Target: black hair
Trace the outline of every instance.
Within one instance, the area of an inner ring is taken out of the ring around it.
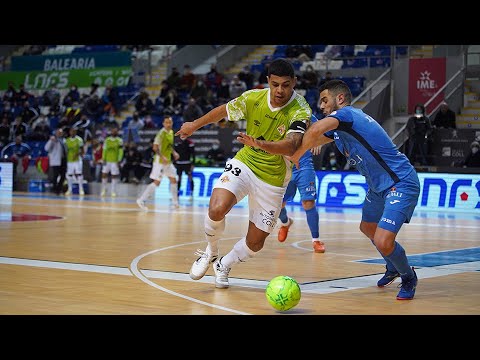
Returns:
[[[347,104],[351,104],[352,100],[352,94],[349,88],[349,86],[342,80],[334,79],[326,82],[322,85],[321,85],[319,89],[319,93],[320,93],[325,90],[327,90],[333,94],[335,96],[341,93],[345,94],[345,100]]]
[[[295,71],[293,65],[287,60],[282,58],[278,58],[278,59],[273,60],[270,64],[268,68],[268,76],[275,75],[281,77],[287,76],[291,78],[295,78]]]

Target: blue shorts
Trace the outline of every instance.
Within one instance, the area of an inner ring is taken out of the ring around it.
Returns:
[[[369,189],[366,195],[362,211],[362,221],[378,223],[378,227],[396,233],[399,231],[403,223],[409,223],[415,208],[418,202],[418,198],[420,193],[420,184],[416,171],[412,171],[408,176],[390,188],[381,192],[374,192]]]
[[[304,170],[293,171],[291,179],[288,185],[284,196],[283,201],[284,202],[292,201],[296,195],[297,187],[301,197],[301,201],[310,200],[316,200],[316,174],[314,169],[306,169]]]

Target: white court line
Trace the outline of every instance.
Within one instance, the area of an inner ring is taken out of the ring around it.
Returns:
[[[132,276],[132,274],[148,284],[160,290],[179,297],[204,305],[238,314],[248,314],[236,310],[223,307],[183,295],[160,286],[147,279],[150,278],[180,281],[197,282],[214,284],[214,276],[207,275],[202,279],[195,281],[191,279],[188,274],[174,272],[170,272],[151,270],[144,270],[140,271],[138,268],[138,262],[143,258],[154,253],[184,245],[176,245],[167,248],[157,249],[146,253],[139,256],[132,261],[130,268],[95,265],[47,261],[1,257],[0,258],[0,264],[15,265],[90,272],[118,275]],[[351,278],[325,281],[305,284],[300,284],[301,290],[304,292],[316,294],[324,294],[370,287],[375,287],[379,277],[379,273],[374,275],[360,276]],[[473,272],[480,271],[480,261],[472,262],[462,263],[432,267],[416,268],[415,270],[419,279],[438,277],[467,272]],[[244,287],[265,289],[269,281],[236,278],[230,277],[231,285]]]
[[[155,288],[170,294],[199,304],[226,311],[234,313],[240,315],[251,315],[251,314],[239,311],[221,306],[199,300],[173,291],[159,285],[153,282],[146,278],[138,268],[138,262],[144,257],[160,251],[166,250],[178,246],[173,246],[165,248],[157,249],[138,256],[131,262],[130,269],[135,276],[144,282]]]
[[[112,206],[99,206],[79,204],[55,204],[56,207],[61,206],[68,208],[76,208],[91,209],[124,212],[141,212],[137,207],[131,208],[119,208],[115,206],[116,204],[112,203]],[[458,228],[458,225],[454,225],[438,223],[439,224],[423,222],[418,223],[413,222],[403,225],[410,227],[414,226],[427,227]],[[181,204],[180,209],[175,210],[175,213],[182,214],[205,215],[207,209],[200,211],[188,210],[195,205],[183,207]],[[324,218],[324,212],[320,218],[320,222],[353,223],[360,223],[361,219],[338,219]],[[164,209],[151,209],[147,212],[142,212],[145,216],[149,213],[156,213],[171,214],[172,210],[168,208]],[[29,202],[27,203],[20,203],[17,205],[52,207],[52,204]],[[248,208],[242,208],[247,212],[244,214],[229,213],[228,217],[237,217],[248,218]],[[478,231],[479,227],[478,225],[461,225],[462,230],[471,229],[474,231]],[[305,214],[296,214],[296,216],[290,216],[297,220],[301,220],[305,219]],[[413,218],[416,219],[422,219],[424,218]],[[432,219],[424,219],[426,221]]]

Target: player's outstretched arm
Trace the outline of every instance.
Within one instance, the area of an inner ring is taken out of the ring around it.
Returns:
[[[237,140],[244,145],[259,148],[271,154],[284,155],[288,156],[293,154],[300,145],[302,141],[303,132],[292,132],[288,133],[284,139],[277,141],[269,141],[256,139],[246,133],[240,132],[237,137]]]
[[[335,118],[331,117],[326,117],[310,125],[303,137],[301,145],[298,148],[293,155],[289,157],[290,162],[291,161],[298,167],[301,156],[308,150],[325,144],[334,141],[330,138],[325,136],[324,133],[328,131],[336,129],[339,125],[339,121]]]
[[[211,110],[206,114],[192,122],[188,122],[184,123],[181,127],[175,134],[176,136],[180,136],[181,139],[184,139],[192,135],[195,131],[208,124],[217,122],[226,117],[227,117],[226,103]]]

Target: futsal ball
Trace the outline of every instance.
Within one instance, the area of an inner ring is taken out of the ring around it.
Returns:
[[[271,306],[277,310],[282,311],[286,311],[294,307],[299,303],[301,296],[301,292],[300,287],[296,280],[288,276],[281,275],[274,278],[269,282],[266,288],[265,294],[267,299]]]

